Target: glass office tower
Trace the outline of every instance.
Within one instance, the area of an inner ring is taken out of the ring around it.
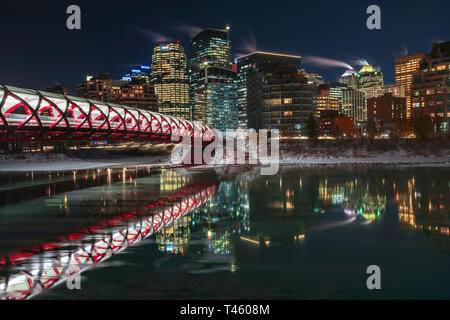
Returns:
[[[186,56],[182,45],[180,41],[166,41],[164,42],[159,42],[155,45],[152,59],[151,82],[154,85],[156,93],[158,96],[159,108],[159,112],[172,116],[188,120],[192,120],[189,105],[189,81]]]
[[[190,80],[190,89],[191,107],[193,115],[193,119],[216,129],[223,131],[227,129],[235,129],[237,126],[237,105],[236,100],[237,76],[233,67],[231,49],[231,43],[229,39],[229,27],[223,30],[209,28],[202,31],[195,36],[191,41]]]

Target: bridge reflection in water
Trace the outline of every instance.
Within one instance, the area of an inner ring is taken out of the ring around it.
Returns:
[[[170,226],[173,222],[183,217],[212,198],[216,192],[216,185],[189,184],[166,197],[150,203],[139,210],[116,216],[111,219],[59,236],[58,241],[42,244],[26,251],[0,258],[0,264],[12,271],[5,279],[0,279],[0,299],[21,300],[30,298],[46,289],[51,288],[66,281],[72,269],[80,273],[137,243],[166,227]],[[23,266],[15,269],[16,265]],[[73,266],[79,267],[74,269]]]

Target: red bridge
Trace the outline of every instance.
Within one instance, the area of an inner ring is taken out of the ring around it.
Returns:
[[[25,141],[56,141],[79,140],[110,141],[180,142],[184,138],[210,142],[216,138],[213,130],[198,123],[172,117],[155,112],[114,104],[40,91],[0,85],[0,141],[6,142]]]

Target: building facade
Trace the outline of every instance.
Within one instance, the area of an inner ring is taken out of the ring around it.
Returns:
[[[449,127],[450,109],[450,40],[449,42],[435,43],[431,53],[427,55],[423,58],[418,71],[413,74],[411,89],[412,117],[418,114],[424,114],[430,116],[435,124],[436,131],[447,131]]]
[[[237,94],[237,75],[236,71],[233,67],[231,48],[231,42],[229,38],[229,26],[224,29],[206,29],[197,34],[191,41],[190,80],[190,103],[194,120],[199,121],[213,128],[223,131],[230,129],[236,129],[238,125]]]
[[[159,108],[159,112],[172,116],[188,120],[191,120],[191,115],[189,103],[189,82],[187,62],[183,46],[180,41],[167,41],[163,42],[158,42],[154,47],[154,52],[152,56],[152,61],[151,78],[150,82],[155,88],[155,92],[158,96]]]
[[[346,117],[350,117],[354,119],[355,124],[365,122],[367,121],[367,110],[366,108],[365,93],[357,89],[351,88],[343,88],[342,92],[343,96],[342,101],[341,114],[345,115]]]
[[[354,119],[350,117],[346,117],[339,114],[339,111],[331,110],[326,111],[322,112],[321,116],[318,120],[318,128],[319,134],[324,135],[332,135],[345,137],[349,137],[354,134]]]
[[[314,111],[312,85],[308,84],[306,78],[300,75],[298,67],[302,57],[264,52],[256,52],[237,58],[238,71],[240,81],[238,90],[239,94],[238,98],[240,110],[245,110],[240,114],[245,114],[248,128],[257,129],[279,129],[286,132],[296,130],[303,130],[309,117]]]
[[[406,120],[407,115],[406,98],[404,97],[396,97],[390,93],[386,93],[385,95],[377,97],[369,98],[367,101],[367,116],[369,122],[373,120],[376,124],[383,125],[391,125],[400,120]]]
[[[324,111],[337,111],[339,114],[342,104],[342,87],[338,85],[334,84],[335,85],[329,84],[322,84],[318,86],[317,100],[317,104],[316,115],[319,119]]]
[[[150,83],[150,66],[142,65],[134,67],[122,77],[122,80],[130,81],[135,80],[141,81],[141,80],[147,83]]]
[[[143,80],[134,80],[130,81],[126,80],[122,80],[110,79],[109,74],[105,73],[97,76],[89,76],[82,83],[77,86],[77,95],[84,98],[107,102],[115,103],[151,111],[158,112],[158,100],[153,86]]]
[[[312,89],[312,99],[314,110],[314,115],[317,119],[318,113],[317,107],[318,105],[318,95],[319,87],[320,85],[325,83],[325,79],[324,78],[321,74],[312,72],[306,72],[304,69],[300,71],[300,76],[304,78],[306,78],[307,84],[311,85]]]
[[[356,75],[357,79],[357,85],[358,89],[365,93],[371,90],[382,90],[384,85],[383,74],[381,71],[378,71],[370,65],[364,65]]]
[[[401,88],[405,92],[407,107],[407,118],[410,119],[412,110],[411,93],[411,89],[412,81],[413,74],[419,70],[420,63],[425,56],[425,54],[414,54],[395,59],[395,80],[396,86]]]
[[[368,99],[385,95],[386,93],[390,93],[394,96],[399,97],[406,97],[406,91],[404,87],[402,86],[398,86],[394,84],[386,84],[388,85],[384,85],[382,89],[375,89],[367,90],[366,93],[366,99]]]

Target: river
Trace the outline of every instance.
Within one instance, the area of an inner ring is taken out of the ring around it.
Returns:
[[[449,207],[450,168],[338,167],[282,167],[276,176],[259,176],[259,171],[237,168],[230,174],[203,168],[180,169],[120,168],[51,172],[0,173],[0,299],[343,299],[450,299],[450,211]],[[381,290],[369,290],[365,282],[369,276],[366,271],[369,265],[378,265],[381,271]]]

